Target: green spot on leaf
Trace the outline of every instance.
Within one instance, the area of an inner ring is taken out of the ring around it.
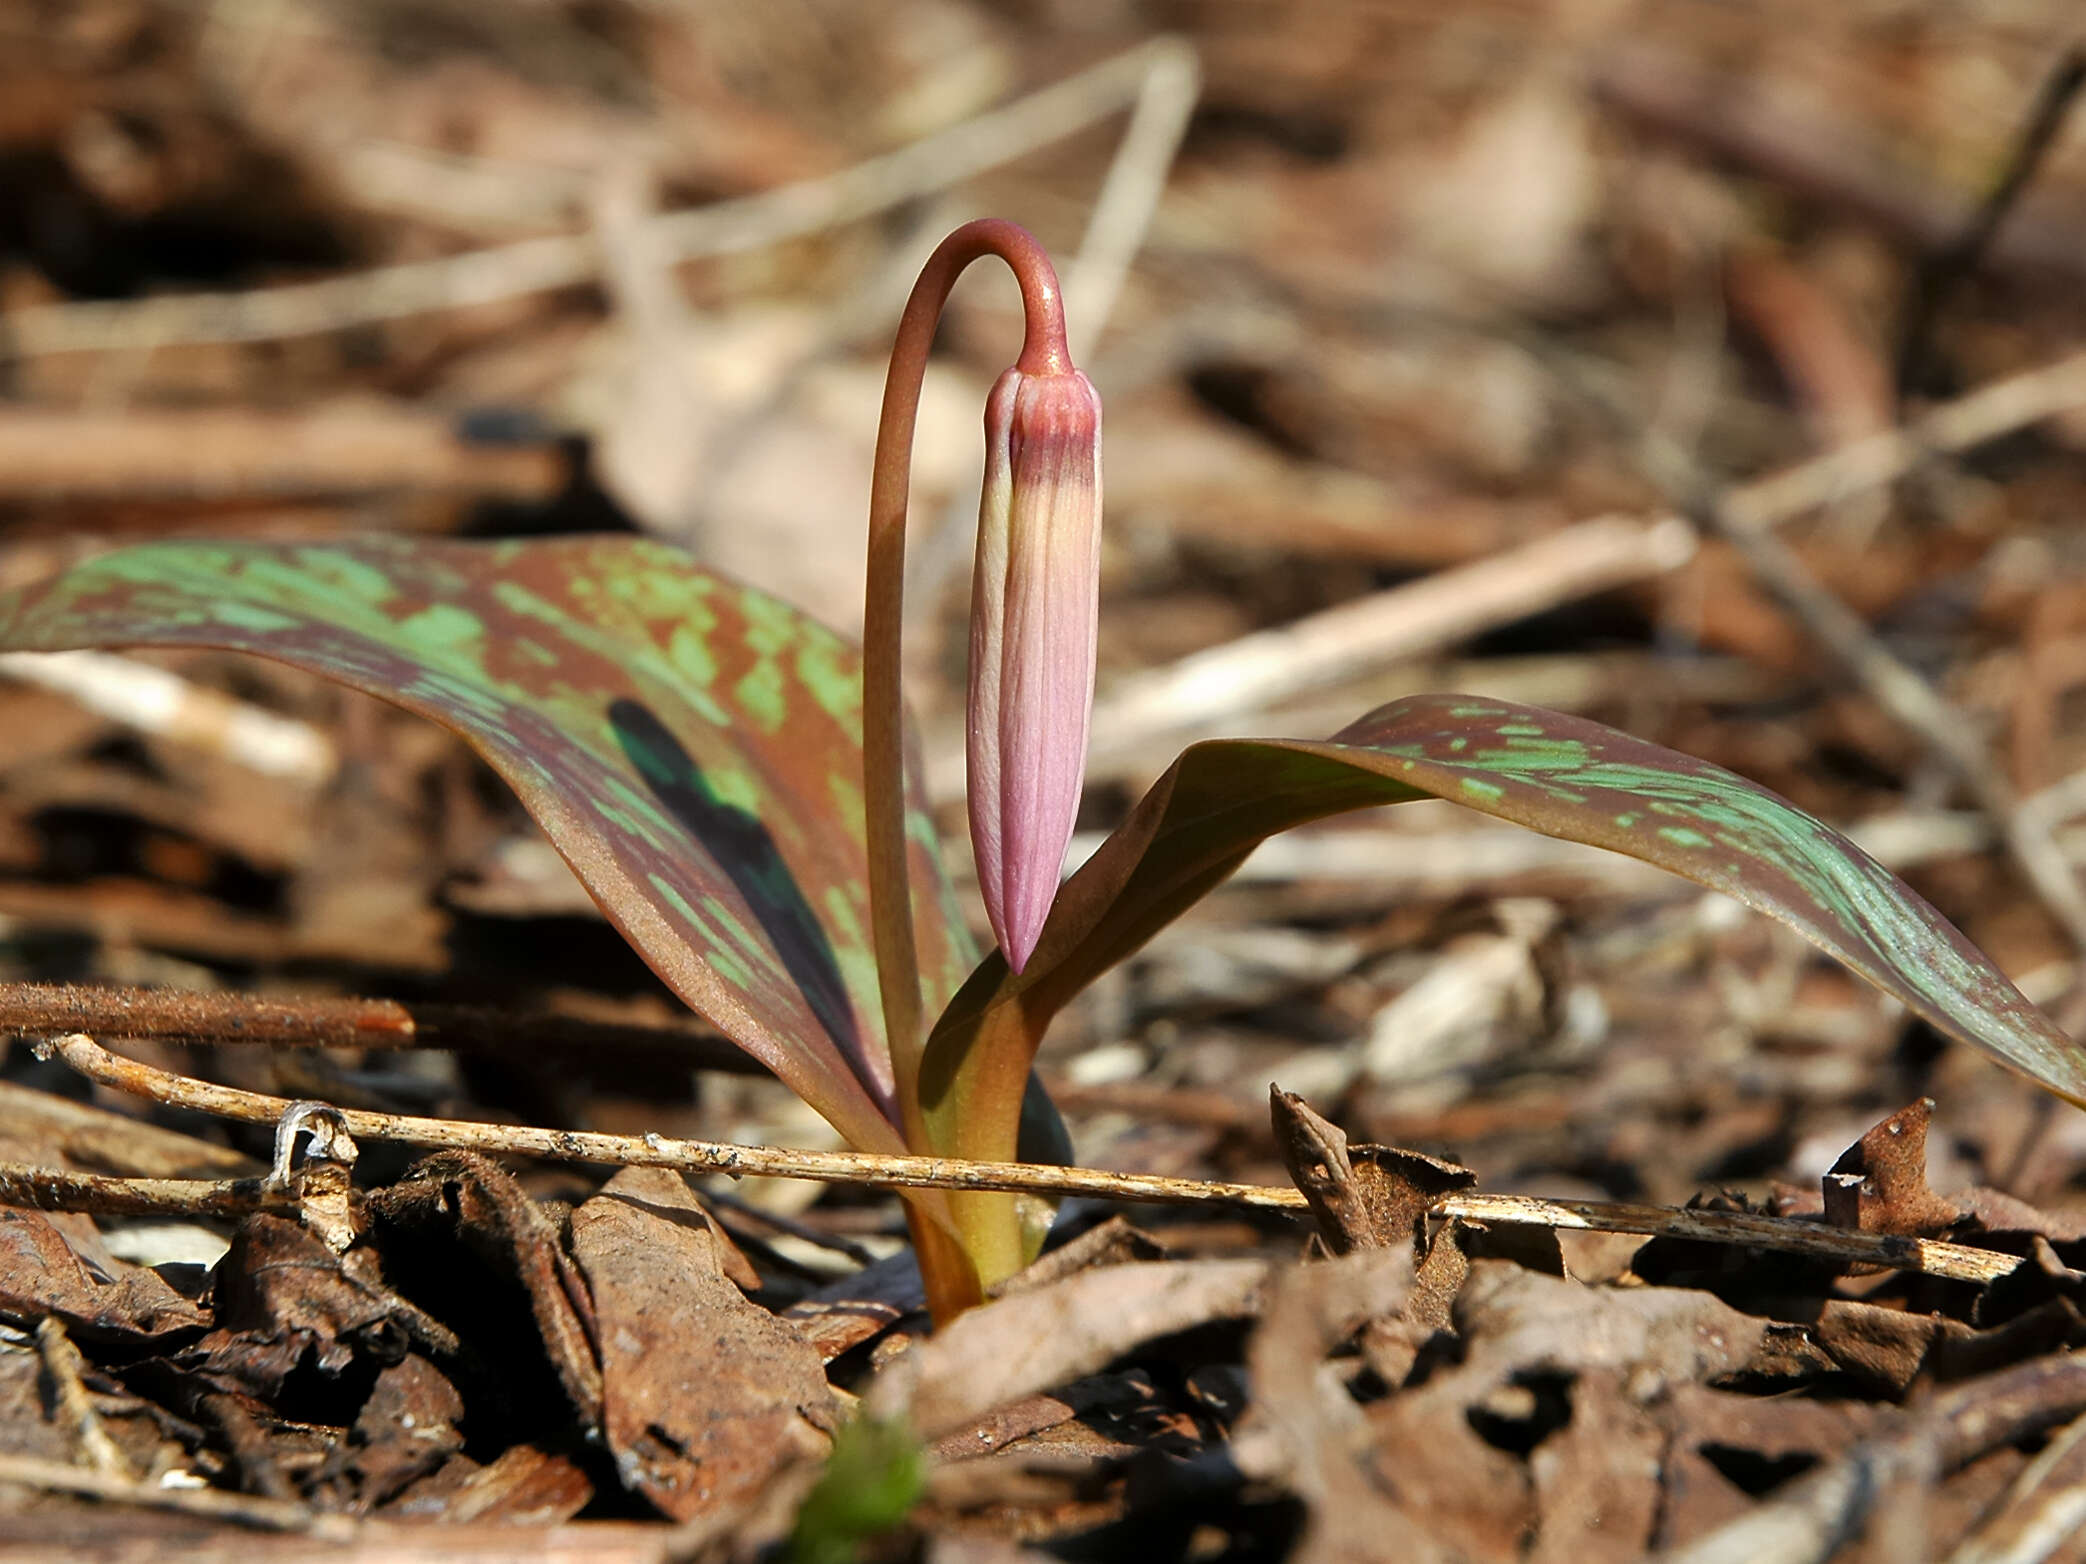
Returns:
[[[829,717],[853,727],[859,743],[862,691],[859,669],[843,658],[841,643],[827,632],[820,628],[806,637],[797,654],[795,665],[799,680]]]
[[[200,613],[182,616],[187,623],[201,623],[212,617],[219,623],[234,629],[261,634],[277,633],[297,628],[301,622],[295,617],[234,599],[228,599],[215,605],[207,615]]]
[[[411,645],[429,652],[448,653],[484,638],[484,625],[476,615],[450,604],[437,603],[404,619],[399,626],[399,634]]]
[[[772,660],[762,660],[733,686],[733,696],[741,710],[753,719],[766,734],[775,734],[783,725],[788,713],[784,679],[780,666]]]

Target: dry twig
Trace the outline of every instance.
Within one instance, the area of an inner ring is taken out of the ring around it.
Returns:
[[[1950,1555],[1947,1564],[2043,1564],[2086,1527],[2086,1415],[2075,1418],[2056,1434],[2018,1475],[2004,1499],[1982,1519],[1975,1532]]]
[[[466,1052],[603,1052],[667,1055],[687,1067],[735,1073],[762,1073],[757,1061],[711,1031],[691,1024],[651,1026],[550,1015],[517,1015],[484,1008],[347,997],[269,998],[233,993],[34,983],[0,983],[0,1037],[46,1038],[74,1032],[181,1043],[399,1050],[429,1048]]]
[[[1932,325],[1951,292],[1978,269],[2004,223],[2056,144],[2081,87],[2086,85],[2086,50],[2075,44],[2065,50],[2039,90],[2027,120],[2001,174],[1959,236],[1920,266],[1900,333],[1896,379],[1900,389],[1916,392],[1927,375]]]
[[[43,1211],[84,1212],[113,1216],[196,1217],[238,1218],[258,1209],[294,1210],[299,1201],[295,1190],[279,1181],[259,1177],[218,1180],[130,1178],[66,1171],[0,1161],[0,1204]]]
[[[94,1470],[117,1480],[133,1480],[135,1473],[104,1427],[83,1382],[84,1360],[57,1315],[46,1315],[36,1323],[35,1337],[45,1371],[54,1388],[58,1410],[72,1428],[81,1450]]]
[[[1450,570],[1189,656],[1168,667],[1127,679],[1108,692],[1093,713],[1090,746],[1099,755],[1214,717],[1264,708],[1287,696],[1428,651],[1566,601],[1676,568],[1692,557],[1696,546],[1688,530],[1671,519],[1647,523],[1620,516],[1587,520],[1493,558]]]
[[[1090,358],[1142,243],[1199,95],[1201,74],[1193,50],[1180,46],[1154,53],[1146,69],[1133,112],[1089,217],[1087,227],[1063,285],[1073,359],[1082,362]]]
[[[1734,530],[1759,532],[1860,492],[1898,481],[1938,454],[1959,453],[2086,404],[2086,352],[1994,381],[1934,408],[1899,429],[1879,434],[1727,490],[1719,503]]]
[[[1302,1213],[1307,1204],[1297,1189],[1013,1163],[730,1145],[649,1135],[640,1137],[410,1117],[341,1109],[335,1115],[346,1134],[359,1139],[620,1166],[662,1166],[695,1173],[782,1177],[879,1186],[1022,1192],[1143,1203],[1221,1203]],[[1953,1244],[1858,1232],[1743,1213],[1540,1200],[1516,1196],[1460,1194],[1436,1203],[1434,1215],[1463,1220],[1652,1234],[1775,1249],[1834,1261],[1885,1266],[1980,1284],[2009,1273],[2022,1263],[2017,1257]],[[158,1102],[252,1123],[275,1124],[296,1105],[285,1100],[192,1079],[111,1055],[86,1035],[60,1037],[50,1047],[68,1066],[92,1081]]]
[[[356,1536],[357,1524],[344,1516],[320,1515],[302,1503],[212,1489],[169,1486],[122,1478],[65,1463],[12,1454],[0,1454],[0,1482],[151,1508],[168,1510],[272,1530],[307,1532],[326,1541],[345,1542]]]

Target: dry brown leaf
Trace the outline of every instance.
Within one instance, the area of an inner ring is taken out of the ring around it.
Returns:
[[[0,1207],[0,1316],[27,1327],[46,1315],[57,1315],[71,1330],[136,1339],[201,1328],[209,1322],[205,1314],[150,1270],[102,1257],[92,1266],[78,1254],[49,1219],[39,1213]]]
[[[1636,1394],[1651,1395],[1660,1384],[1701,1383],[1745,1368],[1765,1340],[1769,1322],[1741,1312],[1705,1293],[1681,1288],[1590,1288],[1498,1261],[1480,1261],[1458,1302],[1455,1322],[1471,1346],[1465,1364],[1449,1377],[1486,1390],[1532,1368],[1573,1372],[1611,1367],[1638,1375]]]
[[[903,1250],[832,1283],[783,1311],[781,1317],[810,1342],[826,1363],[876,1337],[901,1320],[925,1310],[925,1294],[916,1262],[910,1250]]]
[[[478,1521],[497,1522],[517,1527],[550,1525],[572,1518],[592,1499],[596,1490],[584,1471],[570,1460],[527,1445],[515,1445],[484,1467],[464,1457],[453,1458],[433,1475],[413,1485],[384,1511],[387,1518],[439,1520],[452,1526]]]
[[[414,1481],[437,1470],[464,1446],[459,1426],[466,1408],[454,1385],[425,1359],[416,1355],[383,1369],[355,1420],[347,1444],[336,1453],[341,1470],[340,1485],[348,1507],[362,1512],[381,1504]]]
[[[454,1350],[455,1342],[404,1300],[367,1275],[367,1252],[353,1260],[338,1256],[295,1222],[263,1213],[247,1219],[217,1270],[215,1328],[175,1357],[179,1366],[218,1387],[270,1400],[280,1393],[284,1379],[306,1363],[327,1375],[340,1375],[358,1355],[380,1362],[397,1362],[417,1339]]]
[[[840,1414],[817,1352],[800,1335],[746,1298],[725,1274],[725,1247],[680,1175],[661,1169],[627,1168],[572,1215],[572,1249],[592,1291],[601,1353],[605,1436],[626,1484],[676,1520],[691,1520],[750,1497],[788,1460],[822,1455]]]
[[[1623,1456],[1611,1472],[1580,1441],[1611,1438],[1639,1457],[1652,1448],[1648,1411],[1670,1390],[1735,1373],[1751,1364],[1768,1335],[1768,1322],[1741,1314],[1708,1294],[1683,1289],[1593,1288],[1496,1260],[1475,1261],[1452,1310],[1463,1362],[1369,1408],[1374,1478],[1459,1556],[1474,1559],[1517,1559],[1525,1536],[1535,1530],[1548,1559],[1571,1558],[1579,1545],[1592,1557],[1637,1556],[1648,1533],[1653,1502]],[[1539,1462],[1524,1458],[1562,1439],[1556,1451]],[[1576,1436],[1570,1429],[1584,1406],[1588,1425]]]
[[[962,1426],[985,1412],[1093,1372],[1143,1342],[1217,1320],[1245,1317],[1255,1311],[1268,1268],[1262,1262],[1213,1260],[1120,1265],[1083,1272],[1056,1283],[995,1301],[964,1315],[883,1371],[866,1399],[872,1413],[888,1418],[907,1415],[919,1436],[929,1440]]]
[[[1852,1446],[1872,1428],[1881,1409],[1858,1402],[1751,1396],[1697,1386],[1676,1389],[1661,1409],[1670,1435],[1664,1458],[1662,1509],[1655,1544],[1668,1547],[1709,1533],[1745,1512],[1761,1489],[1794,1476]]]
[[[1277,1279],[1247,1355],[1254,1393],[1247,1421],[1234,1443],[1235,1458],[1250,1475],[1280,1478],[1305,1501],[1311,1517],[1292,1557],[1296,1564],[1335,1564],[1380,1558],[1386,1537],[1397,1536],[1404,1557],[1420,1564],[1452,1558],[1402,1496],[1372,1482],[1363,1465],[1369,1430],[1362,1412],[1341,1385],[1321,1372],[1325,1356],[1368,1319],[1401,1310],[1414,1275],[1410,1246],[1366,1250],[1323,1264],[1292,1267]]]
[[[52,1163],[132,1176],[171,1178],[236,1177],[260,1172],[260,1164],[245,1154],[101,1108],[0,1081],[0,1138],[56,1152],[56,1158],[39,1158]]]
[[[1958,1205],[1931,1192],[1926,1182],[1926,1141],[1934,1106],[1932,1099],[1923,1099],[1887,1117],[1866,1133],[1836,1161],[1823,1179],[1824,1210],[1828,1222],[1867,1231],[1929,1237],[1943,1234],[1961,1222],[1964,1214]]]
[[[1420,1241],[1424,1214],[1441,1195],[1474,1187],[1478,1178],[1469,1169],[1432,1157],[1382,1146],[1351,1144],[1342,1130],[1310,1107],[1301,1097],[1272,1086],[1269,1102],[1277,1144],[1294,1181],[1310,1203],[1325,1247],[1336,1256],[1360,1249],[1408,1246]]]
[[[434,1245],[459,1241],[499,1275],[512,1279],[523,1291],[550,1364],[582,1422],[593,1427],[600,1422],[602,1389],[590,1299],[548,1218],[504,1169],[472,1153],[441,1153],[418,1162],[404,1181],[371,1195],[371,1214],[395,1230],[379,1240],[394,1246],[408,1233]]]
[[[1570,1421],[1530,1452],[1538,1521],[1535,1541],[1527,1557],[1531,1564],[1595,1564],[1638,1559],[1646,1549],[1662,1507],[1661,1476],[1668,1440],[1660,1419],[1629,1394],[1625,1376],[1612,1368],[1585,1373],[1572,1386]]]
[[[75,1459],[77,1442],[74,1433],[63,1425],[54,1399],[46,1394],[42,1366],[36,1353],[28,1351],[0,1351],[0,1453],[63,1461]]]

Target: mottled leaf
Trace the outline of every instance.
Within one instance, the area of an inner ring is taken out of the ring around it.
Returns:
[[[609,536],[479,544],[374,537],[324,546],[176,543],[119,550],[0,600],[0,647],[25,651],[139,645],[216,647],[258,654],[332,678],[437,721],[460,734],[509,782],[614,924],[682,999],[767,1065],[859,1148],[901,1150],[888,1108],[891,1077],[869,940],[861,788],[861,682],[856,649],[778,600],[703,570],[680,552],[652,541]],[[951,993],[976,956],[916,803],[913,875],[925,998],[931,1007]]]
[[[1722,769],[1582,719],[1494,700],[1424,694],[1387,704],[1326,742],[1219,740],[1189,748],[1098,853],[1066,884],[1025,973],[1013,977],[995,953],[970,978],[937,1025],[922,1066],[928,1120],[954,1155],[1006,1156],[999,1102],[1018,1089],[1045,1023],[1068,999],[1222,880],[1267,835],[1359,807],[1438,797],[1559,837],[1620,851],[1737,898],[1790,926],[1951,1037],[1978,1046],[2068,1099],[2086,1104],[2086,1057],[1939,913],[1852,842],[1778,796]]]

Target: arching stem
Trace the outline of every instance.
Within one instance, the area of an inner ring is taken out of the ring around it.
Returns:
[[[974,261],[989,255],[1003,259],[1021,284],[1026,334],[1017,367],[1025,373],[1056,373],[1070,366],[1059,287],[1054,269],[1039,243],[1024,228],[1000,219],[967,223],[947,237],[928,260],[908,300],[899,325],[883,398],[871,491],[864,624],[864,784],[872,933],[888,1047],[908,1145],[927,1150],[917,1092],[920,1055],[925,1038],[908,862],[900,647],[903,610],[903,570],[911,454],[919,397],[938,319],[958,275]]]

